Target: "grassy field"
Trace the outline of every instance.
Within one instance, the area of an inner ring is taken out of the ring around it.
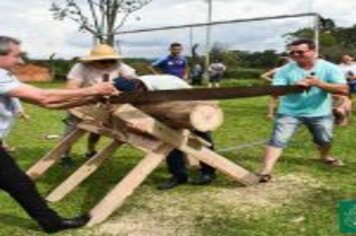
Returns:
[[[340,200],[356,199],[356,151],[354,137],[356,133],[356,119],[352,116],[350,126],[336,128],[333,153],[347,163],[345,167],[330,167],[316,161],[317,155],[306,128],[300,129],[276,166],[274,180],[270,183],[246,188],[219,173],[217,179],[212,185],[201,187],[187,185],[168,191],[163,192],[156,190],[156,186],[167,176],[165,165],[161,165],[130,198],[124,206],[113,214],[105,223],[91,228],[63,232],[57,235],[162,235],[247,236],[305,236],[335,236],[340,235],[338,224],[338,204]],[[255,98],[225,101],[221,102],[225,115],[225,122],[214,134],[218,151],[228,147],[244,145],[268,139],[273,123],[265,118],[268,97]],[[72,216],[90,209],[139,161],[143,154],[127,147],[121,149],[100,169],[65,199],[60,202],[50,205],[64,216]],[[8,141],[17,148],[13,155],[25,170],[32,165],[57,143],[57,140],[46,140],[45,135],[61,134],[62,128],[61,119],[65,116],[64,112],[46,110],[26,104],[26,109],[31,117],[29,121],[19,120]],[[0,215],[0,235],[44,235],[19,206],[5,194],[1,192],[0,197],[1,210]],[[220,153],[228,158],[252,171],[260,169],[263,144],[227,152]],[[37,185],[44,196],[75,169],[64,170],[57,164],[42,178],[38,180]],[[73,149],[75,168],[84,162],[85,142],[83,141]],[[102,144],[109,142],[104,139]]]

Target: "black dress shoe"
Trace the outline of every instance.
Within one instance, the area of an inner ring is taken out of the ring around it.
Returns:
[[[188,178],[187,177],[181,178],[172,177],[170,178],[165,182],[161,184],[156,188],[159,190],[166,190],[171,189],[177,186],[188,182]]]
[[[200,173],[196,179],[192,181],[192,184],[195,185],[206,185],[211,183],[215,178],[215,174],[204,174]]]
[[[90,220],[90,216],[87,214],[83,215],[81,215],[81,216],[70,219],[62,219],[58,224],[51,226],[42,226],[45,232],[50,233],[55,233],[64,230],[68,229],[72,229],[81,227],[85,226],[88,221]]]
[[[60,165],[64,168],[68,169],[74,166],[74,163],[72,157],[68,156],[65,156],[61,157],[60,161]]]

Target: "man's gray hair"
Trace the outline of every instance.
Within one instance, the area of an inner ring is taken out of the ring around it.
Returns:
[[[10,44],[12,43],[18,45],[20,44],[20,41],[14,38],[6,36],[0,36],[0,55],[7,55],[10,51]]]

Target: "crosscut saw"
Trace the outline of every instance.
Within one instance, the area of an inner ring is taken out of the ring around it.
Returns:
[[[115,104],[129,103],[132,104],[142,104],[157,103],[171,101],[215,100],[226,99],[245,98],[252,97],[269,95],[278,96],[284,95],[290,93],[299,93],[304,91],[307,89],[305,87],[297,85],[287,86],[270,86],[238,87],[216,88],[202,88],[186,89],[168,90],[146,91],[142,91],[124,92],[116,96],[110,96],[108,99],[110,103]]]

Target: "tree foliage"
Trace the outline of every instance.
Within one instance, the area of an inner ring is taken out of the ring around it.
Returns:
[[[349,27],[338,27],[332,19],[324,18],[320,18],[319,33],[320,53],[325,56],[332,60],[337,61],[340,55],[347,53],[352,54],[356,54],[356,25]],[[314,30],[310,28],[303,28],[285,35],[284,36],[287,42],[287,43],[296,39],[301,38],[306,38],[313,39],[314,35]]]
[[[59,20],[69,19],[77,23],[80,31],[85,31],[91,33],[99,42],[114,45],[115,34],[124,24],[130,14],[142,8],[153,0],[87,0],[82,5],[80,0],[58,0],[53,2],[50,10],[53,14],[54,19]]]

